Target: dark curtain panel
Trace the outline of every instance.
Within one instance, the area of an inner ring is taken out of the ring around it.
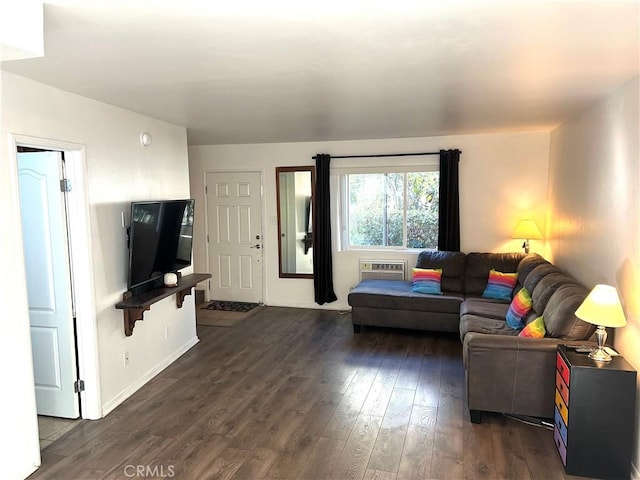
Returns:
[[[456,149],[454,150],[440,150],[439,216],[438,249],[442,251],[460,251],[460,225],[459,202],[459,167],[460,151]]]
[[[333,302],[337,300],[333,287],[331,231],[330,198],[330,187],[329,178],[331,157],[327,154],[317,154],[316,159],[316,172],[315,203],[313,207],[313,260],[314,282],[315,302],[321,305],[325,303]]]

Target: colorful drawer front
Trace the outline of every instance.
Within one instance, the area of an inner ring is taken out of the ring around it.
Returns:
[[[566,425],[568,426],[568,409],[558,390],[556,390],[555,401],[555,405]]]
[[[554,423],[555,430],[559,431],[560,435],[565,446],[567,445],[567,437],[568,433],[566,425],[560,413],[557,408],[555,408]]]
[[[557,370],[564,381],[566,386],[570,386],[570,370],[561,355],[558,352],[557,357]]]
[[[561,457],[562,462],[566,467],[566,453],[567,455],[566,447],[562,440],[561,435],[558,429],[556,427],[554,430],[554,441],[557,447],[559,453]]]
[[[567,407],[569,406],[569,389],[565,383],[559,371],[556,371],[556,389],[560,394],[564,402]]]

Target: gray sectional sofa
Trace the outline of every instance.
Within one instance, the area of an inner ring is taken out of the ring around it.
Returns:
[[[419,255],[416,267],[442,269],[442,295],[414,294],[411,281],[364,280],[349,293],[348,301],[352,308],[352,324],[357,334],[364,325],[448,332],[459,332],[463,347],[463,360],[465,368],[468,405],[472,422],[480,423],[482,411],[489,411],[549,418],[553,417],[554,402],[556,347],[558,343],[579,344],[591,343],[595,327],[577,318],[574,313],[589,292],[560,269],[536,254],[438,252],[424,251]],[[513,292],[514,296],[523,286],[532,295],[532,309],[524,320],[526,325],[542,314],[546,330],[545,338],[527,338],[518,336],[519,332],[506,325],[505,318],[510,302],[482,298],[491,268],[503,272],[518,272],[518,280]]]

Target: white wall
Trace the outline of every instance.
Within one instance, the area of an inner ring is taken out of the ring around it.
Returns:
[[[465,251],[520,251],[521,241],[511,240],[510,235],[518,220],[527,217],[534,218],[543,230],[545,222],[549,136],[548,132],[471,135],[355,141],[206,146],[189,146],[191,193],[198,203],[204,204],[204,171],[258,170],[264,173],[264,204],[265,304],[315,308],[312,280],[298,279],[279,279],[278,271],[276,209],[275,166],[310,165],[315,162],[310,158],[317,153],[337,155],[437,151],[441,149],[458,148],[462,150],[460,163],[461,249]],[[334,286],[339,301],[324,306],[331,309],[348,308],[346,297],[350,288],[358,282],[358,258],[403,258],[415,266],[416,252],[389,253],[375,253],[359,251],[334,253]],[[199,271],[207,271],[203,208],[196,212],[194,247],[195,268]],[[347,166],[349,160],[334,159],[331,166]],[[533,241],[532,250],[542,251],[542,246]],[[367,160],[350,160],[360,166]]]
[[[640,368],[640,218],[639,81],[638,76],[579,116],[555,129],[551,134],[549,193],[548,239],[553,261],[573,275],[589,288],[600,282],[616,286],[622,298],[628,322],[627,326],[615,331],[615,346],[635,368]],[[640,449],[638,445],[638,428],[636,428],[635,466],[640,466]],[[640,388],[637,395],[639,402],[636,411],[640,411]]]
[[[4,310],[2,317],[2,333],[0,337],[0,375],[3,393],[0,397],[0,410],[5,413],[0,442],[0,463],[4,477],[11,479],[21,479],[33,472],[40,462],[32,359],[30,345],[29,321],[26,309],[26,284],[22,259],[22,244],[17,236],[11,234],[19,220],[18,202],[12,191],[11,177],[13,173],[9,166],[6,149],[2,148],[0,152],[0,206],[0,223],[3,227],[3,233],[0,237],[0,250],[3,256],[3,273],[0,277],[0,297]],[[4,100],[0,94],[0,131],[4,139],[6,131],[2,127]],[[0,69],[0,92],[4,83],[4,74]]]
[[[11,328],[20,329],[11,340],[22,353],[29,352],[27,305],[17,200],[9,194],[17,191],[16,180],[6,170],[7,162],[13,162],[8,133],[76,143],[86,145],[86,178],[89,203],[93,265],[96,317],[86,320],[96,324],[99,346],[100,382],[104,414],[115,407],[158,371],[196,342],[195,319],[193,296],[188,296],[182,309],[176,310],[174,296],[153,305],[145,315],[145,320],[136,324],[133,336],[124,337],[123,312],[114,308],[126,290],[128,253],[125,232],[121,225],[121,211],[128,212],[132,200],[190,197],[188,175],[186,129],[65,92],[4,72],[2,86],[2,175],[3,214],[10,217],[2,222],[4,231],[10,231],[11,244],[2,250],[12,264],[5,267],[11,272],[11,300],[5,303],[12,307]],[[139,142],[139,135],[143,130],[153,135],[153,145],[143,148]],[[130,364],[124,367],[124,352],[130,353]],[[165,339],[165,327],[169,328],[169,337]],[[18,367],[26,372],[31,367]]]

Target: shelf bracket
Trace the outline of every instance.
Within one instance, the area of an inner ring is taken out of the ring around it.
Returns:
[[[194,287],[189,287],[184,289],[177,292],[176,296],[177,308],[182,308],[184,300],[184,298],[192,293],[192,288]]]
[[[145,311],[149,310],[151,307],[145,307],[141,308],[131,309],[126,309],[123,311],[124,315],[124,324],[125,336],[130,336],[132,335],[135,324],[136,321],[141,320],[140,321],[144,320],[143,316]],[[128,291],[123,294],[123,299],[124,301],[128,300],[133,297],[132,292]]]

